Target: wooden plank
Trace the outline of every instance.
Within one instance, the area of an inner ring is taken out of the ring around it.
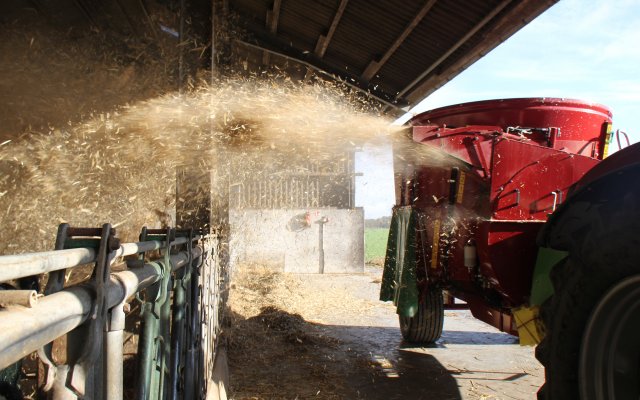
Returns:
[[[397,97],[402,97],[417,85],[452,54],[472,37],[490,21],[512,1],[510,0],[504,0],[498,5],[487,15],[451,47],[422,73],[402,90],[398,93]]]
[[[277,29],[279,18],[282,0],[274,0],[273,7],[272,9],[267,11],[266,16],[266,27],[268,32],[275,35],[277,33]],[[268,66],[270,62],[270,53],[264,52],[262,61],[263,65]]]
[[[329,45],[340,21],[348,4],[348,0],[341,0],[337,10],[334,16],[331,24],[326,34],[327,35],[320,35],[317,42],[314,52],[317,57],[322,58],[326,52]]]
[[[282,0],[274,0],[273,8],[270,13],[267,14],[268,15],[270,14],[270,18],[268,18],[267,23],[267,27],[270,33],[275,34],[277,31]]]
[[[394,42],[387,50],[383,56],[378,60],[372,60],[368,65],[362,75],[363,80],[369,81],[382,67],[424,18],[430,10],[435,4],[437,0],[427,0],[427,1],[411,22],[406,26],[402,33],[398,36]]]

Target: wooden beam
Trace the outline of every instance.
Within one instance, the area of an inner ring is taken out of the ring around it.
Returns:
[[[275,35],[277,33],[277,29],[279,18],[282,0],[274,0],[273,7],[272,9],[267,11],[266,16],[266,27],[268,32]],[[268,66],[270,62],[270,53],[264,51],[263,56],[263,65]]]
[[[371,79],[389,59],[411,33],[419,24],[435,4],[437,0],[427,0],[425,4],[394,42],[379,60],[372,60],[368,65],[362,75],[362,78],[367,81],[371,80]]]
[[[337,10],[334,16],[331,24],[326,34],[327,35],[320,35],[317,42],[314,52],[317,57],[322,58],[326,52],[329,45],[347,6],[348,0],[341,0]]]
[[[294,47],[289,43],[281,39],[260,31],[260,28],[254,26],[249,28],[251,32],[255,35],[254,43],[250,43],[236,39],[233,42],[243,47],[259,50],[263,52],[269,52],[283,58],[297,63],[304,67],[312,70],[320,76],[332,79],[342,84],[350,87],[386,105],[395,115],[399,116],[405,113],[409,109],[403,109],[408,105],[402,101],[395,100],[395,94],[385,92],[382,88],[370,84],[361,80],[359,76],[350,74],[342,68],[338,68],[327,63],[324,59],[320,59],[313,53],[303,51]],[[389,102],[388,99],[393,99],[393,102]]]
[[[496,7],[451,47],[422,73],[402,90],[398,93],[398,97],[404,96],[408,92],[417,85],[445,60],[472,37],[490,21],[512,1],[510,0],[504,0]]]
[[[270,33],[275,34],[277,31],[277,27],[279,19],[280,12],[282,0],[274,0],[273,9],[267,12],[267,27]]]
[[[558,2],[558,0],[524,0],[514,5],[496,24],[491,26],[489,31],[485,33],[482,41],[467,52],[467,54],[459,59],[449,67],[441,74],[435,75],[431,75],[408,92],[406,94],[404,98],[411,104],[416,104],[434,92],[492,50],[549,8]]]

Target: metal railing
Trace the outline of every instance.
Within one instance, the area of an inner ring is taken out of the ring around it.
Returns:
[[[0,281],[7,290],[0,290],[0,353],[0,372],[19,371],[22,360],[35,351],[38,355],[40,365],[37,378],[40,395],[55,399],[121,399],[127,397],[143,399],[196,399],[205,397],[207,381],[213,366],[227,281],[225,265],[219,261],[218,240],[214,235],[197,235],[191,230],[162,229],[154,230],[143,228],[139,243],[120,244],[109,223],[100,228],[74,228],[62,223],[58,231],[55,251],[8,256],[0,256]],[[123,380],[124,366],[123,347],[126,321],[132,322],[137,340],[135,388],[129,388],[125,397]],[[23,290],[26,282],[34,283],[43,276],[48,277],[43,295],[35,296],[32,289]],[[70,272],[82,267],[89,277],[72,285],[65,281]],[[125,315],[130,309],[129,301],[139,303],[140,315]],[[15,373],[12,382],[6,382],[8,373],[0,374],[7,384],[16,386]]]

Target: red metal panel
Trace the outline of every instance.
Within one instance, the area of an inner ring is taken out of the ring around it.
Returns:
[[[472,315],[476,318],[501,330],[512,335],[517,336],[518,334],[517,330],[514,324],[512,316],[508,312],[503,312],[486,304],[483,298],[474,298],[468,302]]]
[[[421,241],[419,252],[424,255],[423,259],[427,275],[431,280],[440,278],[447,269],[447,281],[470,281],[472,272],[463,267],[464,247],[469,240],[474,238],[478,219],[490,218],[488,182],[474,174],[470,169],[460,168],[458,182],[451,182],[452,168],[440,166],[428,166],[417,170],[412,181],[411,205],[419,211],[420,220],[419,225]],[[455,198],[451,198],[451,184],[455,186]]]
[[[492,218],[500,220],[546,220],[549,214],[566,198],[569,187],[578,180],[589,170],[597,164],[598,160],[583,156],[575,155],[525,142],[502,138],[496,141],[493,152],[490,201],[492,205],[493,213]]]
[[[611,111],[606,107],[602,105],[575,100],[554,98],[522,98],[520,99],[504,99],[483,101],[454,105],[433,110],[419,115],[410,122],[414,125],[445,125],[451,127],[462,127],[470,125],[499,125],[505,133],[511,127],[540,128],[560,128],[553,140],[542,132],[533,132],[524,136],[540,144],[546,145],[551,141],[556,149],[563,150],[588,156],[594,156],[602,154],[600,140],[605,132],[605,125],[611,122]],[[596,154],[591,153],[592,144],[596,149]]]
[[[467,126],[463,128],[449,129],[435,125],[429,125],[425,126],[413,126],[413,140],[439,149],[444,152],[472,165],[482,171],[482,176],[486,176],[490,168],[491,154],[491,143],[495,134],[500,132],[500,127],[494,126]]]
[[[447,222],[447,202],[449,186],[450,168],[435,166],[422,168],[415,172],[415,177],[412,181],[411,198],[411,204],[419,210],[418,237],[420,242],[417,250],[419,259],[425,270],[426,274],[430,281],[439,280],[442,276],[442,270],[440,262],[440,254],[442,250],[441,235]]]
[[[476,238],[478,250],[479,266],[481,275],[490,283],[491,289],[499,292],[505,302],[505,306],[517,306],[526,302],[531,284],[531,279],[537,252],[536,237],[539,230],[543,226],[543,222],[508,222],[491,220],[479,222]]]

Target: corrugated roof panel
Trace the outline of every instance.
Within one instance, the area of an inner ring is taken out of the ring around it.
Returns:
[[[250,32],[248,43],[239,46],[253,49],[251,55],[252,69],[261,70],[265,61],[275,66],[280,61],[272,52],[281,53],[292,66],[296,59],[346,79],[362,90],[371,91],[382,101],[392,101],[393,95],[401,91],[399,102],[408,101],[414,104],[499,44],[559,0],[251,0],[225,0],[234,14],[233,20]],[[148,23],[145,13],[135,11],[137,2],[124,2],[113,0],[59,0],[55,1],[11,0],[0,3],[0,19],[20,10],[16,5],[34,8],[60,26],[77,25],[97,26],[104,30],[117,31],[119,35],[144,35],[142,31],[138,32],[136,21],[142,21],[141,26]],[[189,0],[186,4],[198,26],[199,36],[208,41],[212,6],[217,11],[223,0]],[[378,66],[370,63],[381,59],[425,5],[433,3],[433,7],[386,61]],[[347,5],[323,59],[314,55],[314,50],[320,36],[326,34],[341,4]],[[270,32],[266,13],[279,3],[279,16],[275,32]],[[463,43],[459,41],[481,21],[490,19],[489,23]],[[370,64],[373,76],[368,83],[362,76]],[[222,44],[215,49],[220,52],[233,47]],[[264,57],[265,50],[271,51],[272,56]],[[416,83],[409,91],[405,88],[411,83]],[[307,68],[301,67],[303,77]],[[225,60],[230,57],[218,57]]]
[[[415,90],[425,94],[454,76],[461,70],[558,0],[437,0],[427,14],[384,63],[368,83],[361,78],[368,65],[384,56],[397,39],[429,0],[349,0],[341,20],[328,47],[323,60],[311,57],[319,36],[326,33],[342,0],[283,0],[277,34],[278,48],[286,52],[287,46],[292,46],[290,54],[320,66],[354,82],[366,91],[377,85],[383,92],[384,98],[402,91],[400,98],[408,96],[415,102],[419,95]],[[274,0],[227,0],[248,20],[249,28],[253,27],[258,40],[262,37],[264,47],[277,42],[266,33],[266,12],[273,7]],[[482,21],[494,14],[488,24],[462,43],[462,39]],[[415,88],[404,90],[410,83],[416,83]],[[495,15],[505,5],[504,10]],[[422,77],[428,69],[428,74]]]
[[[381,56],[402,32],[425,2],[421,0],[413,0],[403,1],[403,7],[397,7],[397,1],[389,0],[371,2],[364,0],[351,0],[347,6],[343,20],[337,30],[332,42],[329,47],[325,58],[333,64],[345,63],[352,71],[362,72],[374,57]]]
[[[440,0],[424,20],[422,24],[416,28],[394,55],[383,67],[379,72],[378,77],[373,81],[380,84],[388,90],[401,90],[433,64],[482,20],[501,0],[483,1],[474,0],[465,2],[465,7],[461,8],[459,2],[452,0]]]
[[[278,27],[278,32],[283,38],[292,42],[304,43],[301,47],[302,50],[313,51],[320,35],[325,33],[330,25],[338,5],[338,1],[319,1],[307,3],[293,0],[283,0]]]
[[[485,38],[485,33],[481,30],[478,34],[474,35],[454,52],[452,54],[447,60],[443,61],[439,67],[440,70],[445,70],[451,65],[470,51],[474,47],[480,44]],[[497,20],[503,17],[502,15],[506,14],[510,7],[506,7],[492,19]],[[492,25],[491,21],[488,25]]]
[[[250,22],[262,22],[263,25],[266,21],[266,14],[267,10],[271,8],[273,1],[271,0],[234,0],[230,1],[230,5],[234,11],[240,12],[244,16],[254,21],[247,21]]]

